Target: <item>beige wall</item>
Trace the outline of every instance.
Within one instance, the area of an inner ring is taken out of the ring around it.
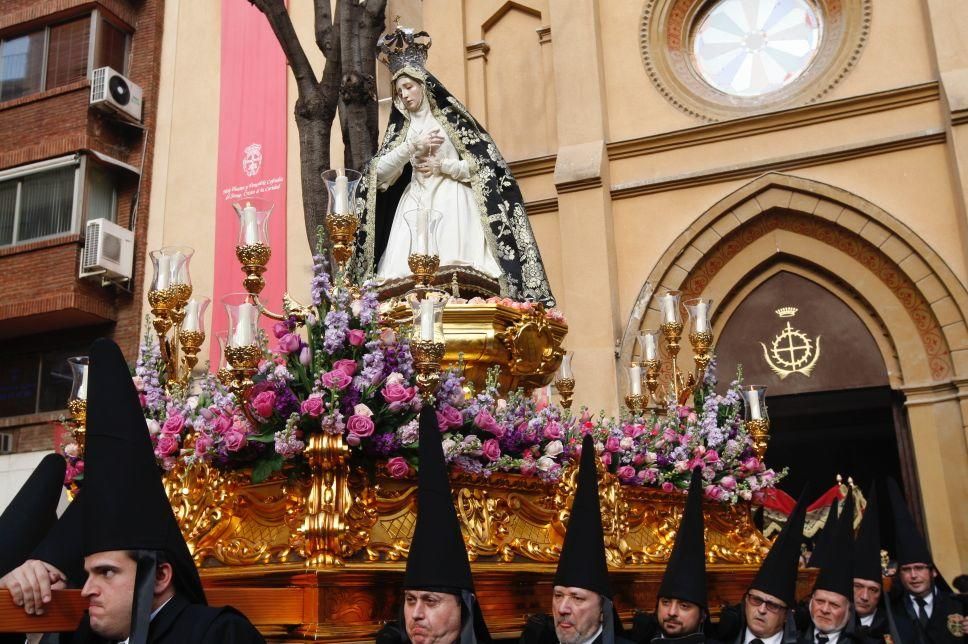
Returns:
[[[945,333],[955,368],[941,383],[913,365],[925,358],[890,290],[872,283],[866,310],[895,334],[881,342],[887,354],[895,346],[911,366],[890,377],[909,394],[910,419],[920,480],[933,494],[924,494],[929,531],[938,559],[949,573],[968,569],[968,527],[963,510],[968,500],[968,422],[966,305],[966,183],[968,176],[968,57],[963,42],[965,15],[958,0],[897,0],[874,3],[868,41],[852,70],[818,103],[711,125],[681,112],[662,96],[646,75],[638,42],[644,3],[571,0],[391,0],[387,13],[432,33],[431,71],[487,125],[519,178],[552,286],[572,326],[567,345],[576,351],[577,403],[616,411],[621,397],[615,350],[645,281],[683,283],[691,269],[674,266],[671,260],[678,252],[704,253],[701,234],[712,209],[764,173],[780,172],[831,187],[868,204],[875,231],[878,218],[918,251],[903,261]],[[216,161],[219,4],[168,0],[149,246],[192,240],[196,244],[195,279],[199,293],[211,288],[211,235]],[[297,299],[308,297],[309,258],[302,228],[296,130],[290,121],[288,282]],[[787,235],[783,247],[791,257],[834,258],[820,242]],[[719,275],[716,290],[740,290],[751,268],[741,261]],[[299,34],[310,44],[313,32],[308,1],[290,2]],[[890,256],[895,242],[880,238],[881,249]],[[380,97],[387,96],[386,75],[381,72]],[[679,263],[693,267],[700,257],[687,257]],[[885,364],[898,364],[897,356],[885,355]],[[685,249],[694,234],[701,242]]]

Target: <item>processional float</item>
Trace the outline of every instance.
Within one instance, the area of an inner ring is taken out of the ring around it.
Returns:
[[[576,375],[563,344],[568,328],[562,315],[539,304],[486,296],[474,272],[443,266],[433,238],[436,213],[421,210],[411,217],[411,279],[396,282],[381,294],[375,285],[355,279],[350,269],[359,222],[354,194],[360,174],[348,169],[323,173],[330,197],[322,244],[317,250],[312,306],[284,297],[282,312],[272,312],[260,298],[271,250],[266,226],[273,204],[256,197],[233,205],[239,220],[238,256],[245,290],[222,298],[230,321],[216,373],[196,372],[209,300],[192,292],[189,247],[167,247],[150,253],[155,275],[148,295],[154,337],[143,347],[136,377],[172,506],[207,587],[298,588],[304,592],[297,608],[278,606],[278,620],[260,624],[268,636],[333,641],[364,639],[393,617],[416,515],[412,420],[420,401],[437,397],[443,439],[453,461],[452,486],[480,599],[493,634],[516,632],[527,613],[549,610],[552,580],[576,483],[570,456],[585,431],[600,439],[600,493],[608,561],[613,570],[617,605],[626,616],[633,607],[651,609],[681,514],[688,474],[696,463],[709,469],[705,522],[711,607],[739,600],[769,545],[751,520],[751,502],[776,479],[763,464],[769,429],[763,387],[734,388],[723,397],[715,393],[710,367],[713,343],[708,299],[685,301],[696,368],[686,375],[677,362],[684,325],[677,291],[658,296],[661,326],[639,335],[640,356],[628,366],[627,412],[614,420],[571,409]],[[72,477],[82,479],[87,363],[78,357],[70,405],[73,442],[65,449]],[[280,348],[271,352],[258,320],[270,319]],[[395,362],[389,376],[368,374],[377,359]],[[550,403],[540,395],[553,383],[561,402]],[[479,297],[460,298],[464,286]],[[344,398],[359,389],[360,403]]]

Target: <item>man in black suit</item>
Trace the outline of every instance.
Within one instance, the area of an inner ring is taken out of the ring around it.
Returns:
[[[122,642],[126,644],[209,643],[264,643],[264,639],[242,614],[230,608],[216,608],[207,606],[199,575],[179,528],[161,482],[143,413],[128,368],[118,347],[108,340],[96,340],[90,353],[85,475],[81,521],[81,540],[87,577],[81,593],[90,606],[72,642]]]
[[[883,593],[879,523],[876,488],[872,485],[854,547],[853,574],[853,597],[855,612],[855,629],[859,634],[874,639],[883,639],[889,632]]]
[[[891,613],[896,624],[898,635],[904,644],[951,644],[963,642],[968,622],[960,602],[956,600],[938,573],[927,545],[914,523],[896,481],[890,480],[888,486],[895,525],[898,590],[891,601]]]

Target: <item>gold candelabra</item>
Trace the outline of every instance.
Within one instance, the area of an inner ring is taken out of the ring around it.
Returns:
[[[625,403],[629,410],[633,415],[638,416],[642,415],[645,411],[648,405],[649,397],[647,394],[631,394],[631,393],[625,396]]]
[[[253,295],[259,295],[264,288],[266,282],[262,276],[266,269],[267,263],[271,257],[271,248],[263,243],[255,243],[251,244],[241,244],[236,247],[236,255],[246,276],[243,281],[243,285],[246,291]]]
[[[416,383],[422,398],[426,400],[434,395],[439,385],[440,375],[440,365],[444,355],[444,343],[431,340],[415,340],[410,341],[410,348],[414,363],[414,369],[416,373]]]
[[[197,355],[206,337],[203,331],[181,329],[178,334],[179,341],[184,354],[183,358],[186,368],[184,378],[186,385],[190,378],[198,360]]]
[[[560,377],[554,381],[555,387],[560,396],[560,403],[563,408],[569,410],[571,409],[573,396],[575,385],[575,379],[573,378]]]
[[[419,288],[428,288],[430,287],[439,267],[440,261],[439,255],[434,255],[418,253],[411,253],[408,257],[408,265],[415,277],[415,286]]]
[[[758,418],[756,419],[749,419],[745,421],[745,426],[753,441],[754,452],[757,458],[762,460],[767,449],[770,436],[769,437],[770,422],[768,418]]]
[[[337,274],[339,279],[347,281],[346,267],[354,252],[356,235],[359,223],[358,218],[355,213],[333,213],[326,214],[325,225],[332,249],[332,255],[337,265]]]

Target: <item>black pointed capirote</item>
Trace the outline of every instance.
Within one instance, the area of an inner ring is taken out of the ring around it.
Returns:
[[[817,568],[822,568],[828,555],[831,550],[837,523],[837,509],[838,501],[835,499],[828,507],[824,524],[814,540],[814,546],[807,563],[808,567]]]
[[[142,409],[127,365],[119,348],[111,340],[99,339],[92,346],[89,357],[84,490],[86,499],[82,507],[84,556],[107,551],[135,551],[139,552],[130,642],[136,644],[147,636],[148,617],[151,610],[151,592],[159,551],[173,568],[173,583],[177,592],[191,603],[206,604],[205,596],[196,567],[179,528],[162,482]]]
[[[706,589],[704,525],[702,506],[703,493],[702,468],[696,467],[693,471],[688,495],[673,547],[658,593],[658,598],[673,598],[707,607],[707,593]]]
[[[66,463],[62,456],[55,454],[48,454],[38,464],[18,492],[0,515],[0,578],[24,562],[48,532],[57,520],[56,510],[63,488]]]
[[[554,585],[587,589],[609,598],[613,596],[609,582],[599,496],[597,466],[597,457],[594,441],[591,435],[586,434],[583,439],[576,489],[565,536],[554,581]]]
[[[918,529],[896,481],[888,478],[887,484],[895,530],[895,556],[898,566],[919,563],[933,565],[933,560],[928,545]]]
[[[834,523],[834,530],[829,552],[825,557],[823,564],[815,581],[814,590],[823,590],[837,593],[847,598],[848,601],[853,601],[853,575],[852,564],[854,501],[852,492],[848,492],[841,515]]]
[[[794,508],[759,569],[750,587],[780,599],[789,607],[794,607],[796,600],[796,587],[799,568],[800,553],[807,505],[807,492],[803,491]]]
[[[882,584],[881,548],[878,509],[876,487],[872,484],[868,494],[867,501],[855,541],[854,548],[854,562],[853,571],[854,577]]]

